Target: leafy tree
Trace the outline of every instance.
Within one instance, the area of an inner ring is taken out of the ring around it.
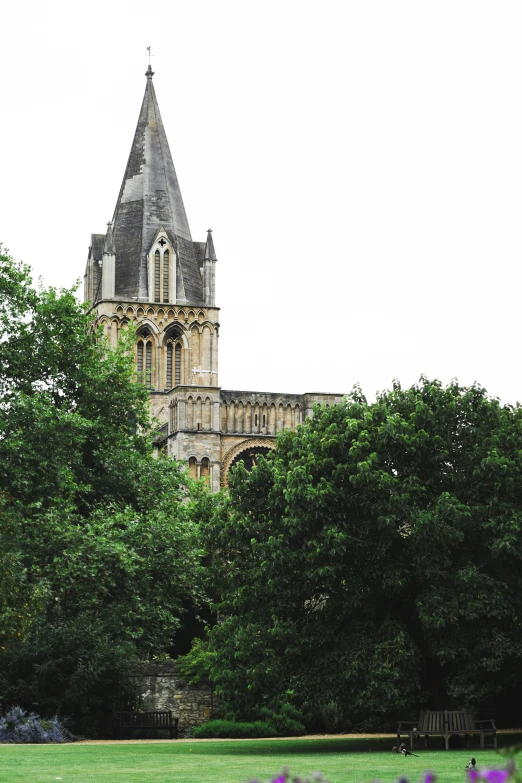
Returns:
[[[342,405],[316,410],[313,419],[279,439],[277,452],[248,473],[238,467],[232,480],[230,495],[203,526],[205,544],[213,556],[209,576],[216,590],[215,604],[221,618],[207,640],[209,669],[232,714],[249,719],[263,704],[291,699],[314,720],[329,728],[352,725],[362,728],[389,726],[399,713],[414,715],[419,706],[500,709],[508,721],[510,708],[522,693],[522,472],[522,408],[502,405],[477,385],[467,388],[421,379],[419,384],[405,390],[397,383],[370,405],[356,388]]]
[[[44,714],[71,714],[79,731],[94,732],[108,710],[136,702],[133,681],[136,662],[168,651],[187,603],[197,600],[198,545],[184,470],[174,461],[154,458],[147,391],[136,381],[132,357],[133,331],[113,350],[98,332],[93,332],[92,317],[71,290],[33,289],[28,268],[0,254],[0,589],[0,700],[6,706],[15,702]]]

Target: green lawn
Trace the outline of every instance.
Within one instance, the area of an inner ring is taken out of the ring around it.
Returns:
[[[319,769],[334,783],[359,783],[377,778],[384,783],[394,783],[399,776],[406,776],[416,782],[427,768],[438,773],[439,783],[465,783],[464,767],[471,755],[475,755],[480,765],[494,767],[503,765],[503,760],[492,750],[442,750],[418,751],[419,758],[407,758],[391,753],[393,739],[325,739],[325,740],[222,742],[161,743],[102,745],[79,744],[48,746],[18,746],[0,745],[0,783],[51,783],[61,778],[64,783],[203,783],[240,783],[253,777],[267,778],[280,772],[283,765],[288,765],[292,775],[306,775]],[[503,735],[500,742],[505,745],[520,741],[520,735]]]

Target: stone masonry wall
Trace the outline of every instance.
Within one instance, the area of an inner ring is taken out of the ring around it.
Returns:
[[[172,710],[173,716],[179,718],[179,731],[180,737],[186,735],[192,727],[200,725],[210,719],[217,714],[218,701],[212,692],[210,683],[206,682],[195,685],[190,684],[179,675],[178,666],[175,661],[163,663],[146,663],[141,665],[137,679],[138,692],[144,700],[144,708],[148,710]]]

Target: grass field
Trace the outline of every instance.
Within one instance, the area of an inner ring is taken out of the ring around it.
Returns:
[[[436,771],[440,783],[464,783],[466,776],[464,767],[472,754],[481,766],[504,766],[504,760],[492,750],[420,750],[418,758],[407,758],[391,753],[394,739],[340,739],[186,742],[154,742],[139,744],[91,744],[10,746],[0,744],[0,783],[52,783],[60,778],[65,783],[99,783],[240,783],[254,777],[266,778],[279,774],[283,765],[288,765],[292,775],[307,775],[316,770],[323,772],[332,783],[359,783],[377,778],[384,783],[394,783],[398,777],[406,776],[412,781],[418,781],[426,770]],[[502,735],[501,745],[513,744],[522,738],[518,735]]]

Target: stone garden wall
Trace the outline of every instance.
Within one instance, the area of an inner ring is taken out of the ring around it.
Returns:
[[[186,735],[192,727],[200,725],[213,717],[217,717],[218,702],[212,691],[210,683],[204,682],[192,686],[178,674],[178,664],[174,661],[164,663],[146,663],[141,665],[137,679],[138,691],[144,701],[144,709],[151,710],[172,710],[173,716],[179,718],[179,730],[180,736]]]

